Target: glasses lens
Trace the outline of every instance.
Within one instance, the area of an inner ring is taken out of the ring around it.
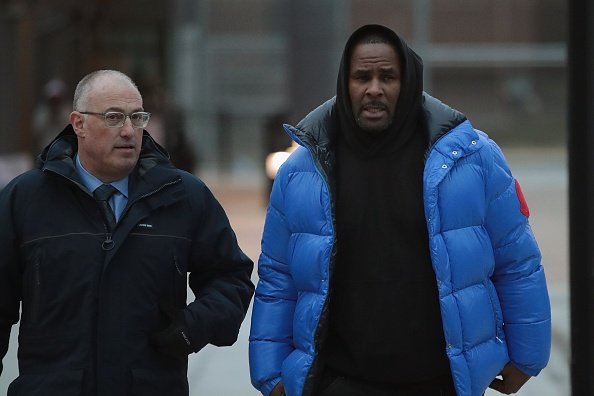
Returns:
[[[104,117],[106,125],[109,127],[118,127],[123,125],[126,115],[120,112],[107,112]]]
[[[148,123],[150,117],[150,113],[144,112],[135,112],[130,115],[131,122],[135,127],[144,128]]]

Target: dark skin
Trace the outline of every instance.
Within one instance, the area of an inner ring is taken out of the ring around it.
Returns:
[[[495,378],[489,387],[501,393],[506,394],[513,394],[519,391],[519,390],[530,378],[530,376],[524,373],[515,367],[512,363],[507,363],[500,373],[501,378],[503,379]]]
[[[378,43],[376,44],[357,44],[353,49],[351,57],[348,87],[352,110],[358,124],[366,132],[375,133],[383,131],[391,124],[399,97],[401,84],[400,75],[400,64],[396,49],[388,44]]]
[[[281,396],[285,395],[284,386],[282,382],[279,382],[273,389],[270,394],[270,396]]]

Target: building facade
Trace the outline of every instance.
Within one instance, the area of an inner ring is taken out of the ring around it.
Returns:
[[[0,155],[16,152],[34,154],[33,114],[44,99],[44,85],[53,78],[64,81],[69,99],[76,83],[85,73],[100,68],[116,68],[129,74],[139,84],[147,110],[157,114],[176,108],[188,144],[197,156],[197,173],[263,175],[263,159],[269,150],[278,150],[288,143],[281,130],[281,122],[296,122],[317,104],[334,94],[339,60],[345,40],[353,29],[365,23],[382,23],[399,32],[424,59],[427,91],[465,112],[478,128],[485,130],[503,144],[564,144],[566,125],[566,4],[561,0],[476,0],[468,3],[443,0],[178,0],[167,2],[147,0],[114,1],[37,0],[0,0],[0,83],[0,117],[2,121]]]

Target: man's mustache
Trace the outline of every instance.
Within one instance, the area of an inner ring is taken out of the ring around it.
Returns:
[[[370,101],[362,104],[359,112],[360,112],[367,109],[378,109],[386,111],[388,111],[388,107],[386,103],[380,101],[374,100]]]

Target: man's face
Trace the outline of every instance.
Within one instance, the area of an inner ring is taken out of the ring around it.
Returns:
[[[383,131],[391,124],[400,92],[401,83],[400,62],[395,50],[390,44],[380,43],[366,44],[362,43],[354,47],[351,57],[349,79],[349,92],[352,110],[358,125],[365,131],[373,133]]]
[[[121,179],[130,174],[137,162],[140,154],[143,130],[132,126],[130,119],[126,117],[124,126],[112,128],[106,126],[103,117],[99,115],[84,115],[74,110],[71,114],[71,122],[76,132],[78,139],[78,151],[81,162],[85,169],[103,182],[109,182]],[[86,107],[80,111],[98,112],[117,111],[127,114],[138,111],[143,111],[141,95],[135,87],[126,80],[111,76],[103,76],[94,81],[91,86]]]

